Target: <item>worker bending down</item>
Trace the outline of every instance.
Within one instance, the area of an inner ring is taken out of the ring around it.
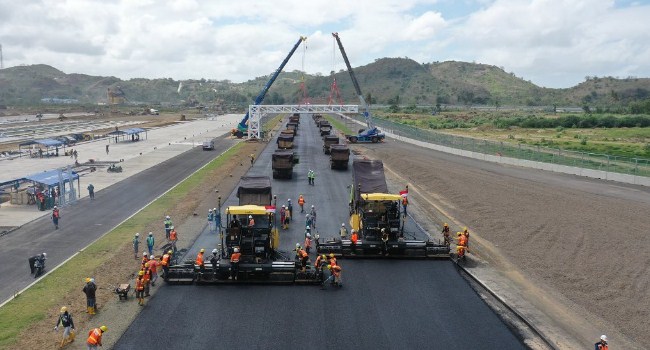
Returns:
[[[90,350],[96,349],[99,347],[97,346],[102,346],[102,339],[103,333],[107,332],[107,327],[103,325],[104,326],[98,327],[100,328],[95,328],[89,331],[89,335],[87,341],[87,348]]]
[[[325,283],[330,282],[331,285],[342,287],[341,274],[342,268],[338,265],[332,265],[331,264],[327,265],[327,267],[330,272],[330,275],[323,285],[324,288]]]
[[[457,232],[458,239],[457,248],[456,246],[457,251],[457,255],[458,259],[464,258],[467,251],[467,237],[461,232]]]
[[[231,268],[231,276],[230,276],[232,280],[238,280],[239,265],[241,256],[241,254],[238,247],[235,247],[233,253],[230,258]]]

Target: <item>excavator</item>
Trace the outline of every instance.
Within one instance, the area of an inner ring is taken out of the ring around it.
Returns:
[[[256,105],[260,105],[263,101],[268,91],[277,78],[281,72],[301,43],[305,42],[307,38],[303,36],[301,36],[281,64],[273,74],[269,80],[265,85],[257,96],[253,104]],[[248,133],[248,129],[249,111],[247,111],[244,117],[238,124],[231,132],[232,136],[239,138],[243,138],[244,135]]]
[[[367,143],[371,142],[374,143],[383,142],[385,138],[385,134],[380,131],[374,124],[372,120],[372,115],[368,105],[361,91],[360,86],[352,68],[342,43],[339,37],[338,33],[332,33],[332,35],[335,39],[337,43],[344,60],[355,89],[355,91],[358,96],[361,108],[362,108],[367,128],[365,129],[361,129],[357,135],[346,135],[347,140],[352,143]]]

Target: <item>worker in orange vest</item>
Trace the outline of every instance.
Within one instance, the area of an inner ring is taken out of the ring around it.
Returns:
[[[305,200],[302,194],[299,195],[298,203],[301,209],[301,213],[304,213],[304,208]]]
[[[407,196],[405,196],[403,197],[402,198],[403,214],[405,218],[407,216],[407,212],[408,200]]]
[[[301,271],[305,273],[306,269],[307,263],[309,259],[309,255],[308,254],[304,249],[300,248],[297,253],[301,262]]]
[[[329,264],[332,265],[337,265],[337,260],[334,254],[335,253],[330,253],[329,256]]]
[[[239,263],[240,263],[241,254],[238,247],[235,247],[232,254],[231,255],[230,259],[231,267],[231,276],[230,276],[232,280],[238,280]]]
[[[458,239],[457,248],[456,246],[457,252],[457,257],[460,259],[465,257],[465,254],[467,250],[467,239],[465,235],[461,232],[457,232]]]
[[[171,228],[169,235],[169,239],[171,244],[171,247],[174,252],[177,250],[176,245],[178,239],[177,232],[174,226],[169,227]]]
[[[599,342],[595,343],[595,349],[600,350],[608,350],[608,339],[606,335],[601,335],[600,340]]]
[[[329,264],[327,267],[330,272],[330,276],[328,278],[325,282],[330,281],[331,286],[332,285],[336,285],[340,287],[342,286],[341,279],[341,272],[342,270],[340,266],[336,265]]]
[[[143,270],[144,274],[143,278],[144,282],[144,290],[145,294],[144,295],[145,297],[149,297],[150,295],[150,287],[151,275],[151,271],[147,262],[147,267]]]
[[[351,247],[352,253],[356,254],[356,247],[358,239],[358,235],[357,231],[353,229],[352,232],[350,240],[351,242]]]
[[[138,304],[142,306],[144,303],[144,292],[145,288],[144,275],[144,271],[139,271],[139,272],[135,282],[136,297],[138,300]]]
[[[249,215],[248,217],[249,221],[248,226],[249,228],[253,228],[255,225],[255,221],[253,217],[251,216],[253,215]]]
[[[150,272],[151,280],[151,286],[155,286],[155,283],[158,277],[158,267],[160,263],[156,260],[154,255],[151,255],[148,263],[148,267]]]
[[[204,255],[205,249],[202,248],[197,255],[195,262],[195,263],[198,267],[201,273],[204,269]]]
[[[142,253],[143,254],[141,262],[141,269],[145,269],[144,268],[146,264],[149,260],[149,256],[146,251]]]
[[[107,331],[107,327],[103,325],[101,327],[97,328],[95,328],[89,331],[89,335],[87,341],[87,345],[88,349],[96,349],[99,347],[97,346],[102,346],[102,342],[101,341],[103,334],[103,333]]]
[[[463,233],[463,234],[466,238],[466,245],[465,245],[468,249],[469,245],[469,238],[470,234],[467,227],[465,227]]]
[[[304,245],[305,247],[305,251],[306,251],[308,255],[310,252],[312,240],[311,235],[309,232],[307,232],[305,237],[305,241]]]
[[[161,260],[161,264],[163,271],[163,279],[166,279],[168,274],[171,256],[173,254],[172,250],[170,250],[165,254],[164,254]]]

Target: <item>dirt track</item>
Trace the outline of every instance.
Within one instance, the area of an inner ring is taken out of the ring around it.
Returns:
[[[499,253],[521,269],[530,281],[560,294],[588,311],[584,316],[591,324],[600,324],[600,317],[641,346],[650,348],[650,295],[647,291],[650,286],[650,240],[646,234],[650,223],[650,189],[615,184],[550,173],[500,166],[449,155],[389,140],[384,145],[368,145],[367,154],[374,158],[382,159],[387,166],[402,173],[405,180],[427,191],[429,196],[453,217],[466,224],[482,238],[499,247]],[[581,334],[588,339],[595,336]],[[601,332],[606,334],[609,327]]]

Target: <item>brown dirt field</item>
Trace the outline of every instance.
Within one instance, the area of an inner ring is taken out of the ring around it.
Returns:
[[[593,193],[563,186],[554,186],[515,175],[510,176],[506,170],[494,171],[468,165],[459,157],[452,161],[431,150],[391,141],[373,148],[360,146],[369,157],[382,159],[385,165],[396,170],[409,169],[401,174],[404,180],[425,190],[427,198],[436,203],[458,221],[465,223],[479,240],[485,240],[495,251],[476,246],[471,252],[494,262],[502,257],[519,268],[530,283],[551,291],[548,295],[532,295],[538,298],[551,298],[555,291],[580,307],[567,312],[579,314],[583,307],[588,312],[585,318],[594,325],[605,319],[609,326],[601,332],[607,334],[607,329],[616,329],[644,348],[650,348],[650,296],[648,289],[650,285],[650,239],[645,231],[650,227],[650,201],[625,200],[611,193]],[[500,254],[497,258],[490,258],[490,254]]]
[[[56,298],[60,300],[60,305],[67,305],[74,318],[77,334],[77,341],[65,347],[70,349],[85,348],[85,340],[89,329],[97,326],[101,323],[110,326],[103,343],[107,349],[115,342],[137,314],[139,308],[132,295],[127,302],[117,300],[117,296],[112,293],[112,286],[131,281],[139,268],[139,260],[134,259],[130,241],[115,249],[114,259],[95,271],[93,275],[98,282],[97,300],[98,312],[94,317],[85,313],[85,297],[81,290],[84,286],[81,278],[68,295]],[[190,193],[166,214],[171,216],[179,233],[178,248],[190,246],[206,224],[206,214],[209,208],[215,207],[219,196],[225,197],[233,190],[239,180],[249,169],[249,162],[243,162],[243,166],[238,162],[231,162],[211,172],[202,186]],[[58,348],[61,332],[47,332],[43,330],[51,330],[58,316],[58,307],[48,311],[46,319],[33,323],[23,331],[15,346],[21,349],[37,349]],[[145,232],[153,232],[158,247],[165,243],[164,232],[161,227],[164,214],[162,212],[160,221],[152,222],[143,227],[135,228],[133,232],[140,232],[141,238],[140,251],[147,250],[144,241]],[[266,144],[260,143],[244,143],[236,158],[247,159],[250,153],[258,154]],[[151,293],[153,298],[157,288],[164,283],[160,278]],[[41,337],[32,337],[39,333]]]

